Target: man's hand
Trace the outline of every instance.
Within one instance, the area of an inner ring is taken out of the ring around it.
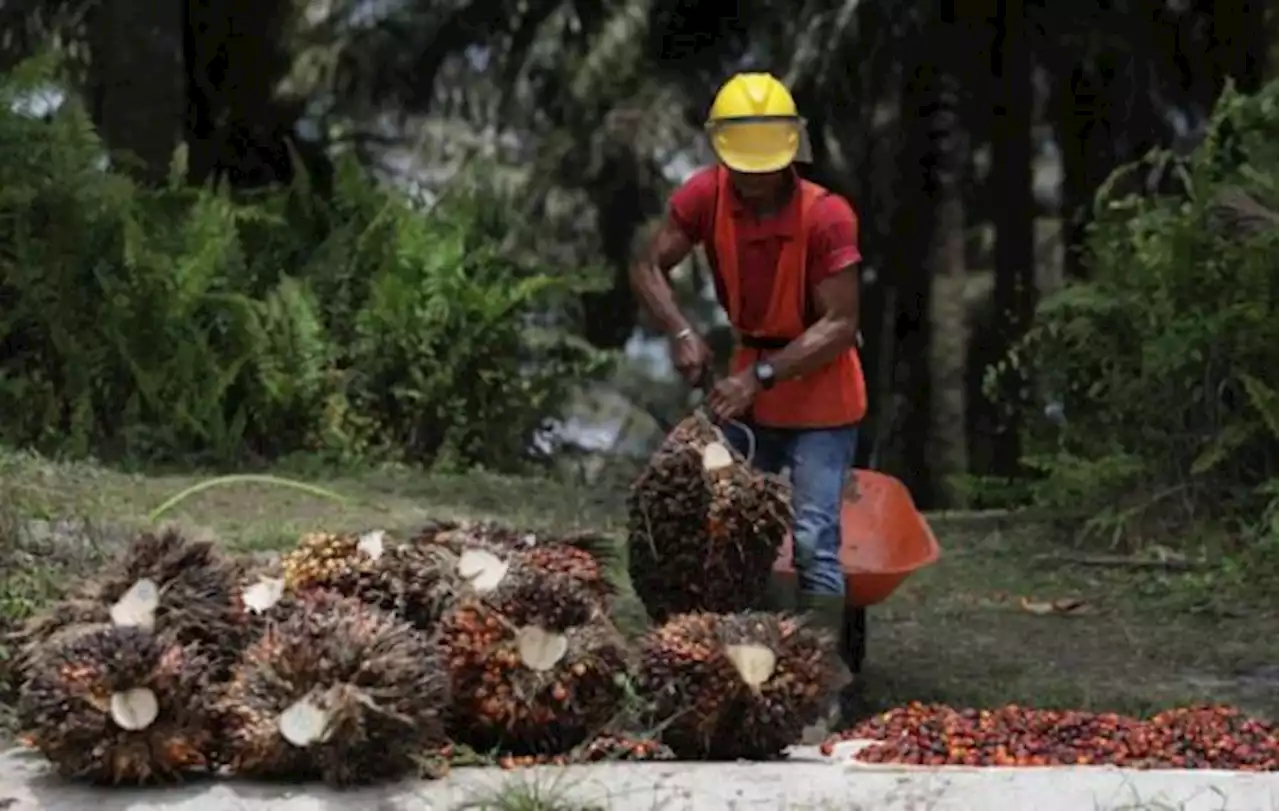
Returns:
[[[697,387],[711,362],[712,356],[710,349],[700,335],[688,330],[685,334],[678,334],[672,337],[670,351],[672,362],[688,385]]]
[[[725,421],[737,418],[750,408],[761,387],[751,367],[725,378],[717,383],[707,397],[706,404],[718,420]]]

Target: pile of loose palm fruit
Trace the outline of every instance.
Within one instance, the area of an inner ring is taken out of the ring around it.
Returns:
[[[873,717],[823,744],[823,751],[830,755],[841,740],[875,741],[853,755],[860,762],[906,764],[925,766],[1109,766],[1146,769],[1210,769],[1252,771],[1277,771],[1278,765],[1277,725],[1250,718],[1234,708],[1211,706],[1176,709],[1142,720],[1112,713],[1038,710],[1012,705],[992,710],[960,710],[938,705],[914,704]]]

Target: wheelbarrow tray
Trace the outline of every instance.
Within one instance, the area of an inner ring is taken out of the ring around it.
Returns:
[[[841,513],[842,539],[840,557],[845,576],[847,601],[851,607],[863,608],[883,602],[914,572],[936,561],[939,555],[939,544],[927,522],[917,509],[907,488],[896,478],[872,470],[855,469],[846,490]],[[787,535],[774,566],[775,575],[785,583],[794,583],[792,538]]]

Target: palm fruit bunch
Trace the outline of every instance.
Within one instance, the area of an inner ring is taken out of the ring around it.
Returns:
[[[395,779],[414,772],[418,756],[444,747],[448,686],[439,649],[427,636],[392,615],[353,598],[318,589],[300,596],[298,609],[270,626],[247,648],[230,681],[220,687],[213,705],[220,741],[219,761],[233,774],[270,779],[321,779],[336,786]]]
[[[834,694],[836,676],[831,655],[833,641],[828,634],[806,627],[799,618],[762,612],[723,615],[702,612],[679,615],[647,634],[641,641],[637,685],[649,705],[655,724],[665,725],[661,740],[681,759],[764,759],[779,755],[785,747],[799,742],[805,727],[819,720]]]
[[[528,548],[522,557],[526,564],[535,571],[567,575],[577,581],[597,599],[606,603],[615,595],[615,590],[597,556],[590,549],[603,550],[609,546],[608,538],[596,533],[580,532],[564,536],[538,537],[536,543]]]
[[[482,549],[503,557],[513,553],[520,555],[524,565],[540,572],[566,574],[578,581],[600,600],[605,601],[613,595],[613,590],[598,559],[590,550],[606,548],[608,539],[594,532],[580,532],[562,536],[523,531],[495,522],[434,521],[417,532],[412,541],[416,546],[445,545],[459,552],[464,549]]]
[[[380,558],[385,546],[385,533],[376,531],[364,534],[316,532],[303,534],[295,548],[285,555],[281,562],[281,568],[287,588],[298,592],[313,588],[329,588],[345,579],[357,578],[362,574],[373,569],[373,563]]]
[[[119,559],[109,564],[101,575],[73,586],[66,599],[54,604],[48,611],[30,618],[20,635],[20,657],[27,668],[52,636],[63,630],[85,624],[110,623],[123,627],[135,626],[164,635],[181,644],[198,644],[223,675],[242,649],[249,628],[240,601],[240,565],[219,552],[212,540],[192,541],[172,527],[157,533],[144,533],[135,538]]]
[[[454,704],[451,725],[454,740],[477,749],[499,748],[520,755],[562,754],[594,736],[614,717],[624,696],[627,659],[624,642],[596,600],[576,581],[568,575],[538,572],[497,558],[487,562],[490,568],[471,580],[470,589],[443,618],[438,631],[447,656]]]
[[[63,638],[102,626],[109,615],[109,608],[97,602],[81,599],[69,599],[56,602],[43,611],[28,618],[19,629],[7,636],[5,641],[13,652],[9,666],[11,694],[15,699],[21,686],[28,678],[42,654],[54,649]]]
[[[680,423],[667,437],[632,486],[628,498],[629,526],[628,561],[632,584],[654,620],[660,622],[673,615],[693,611],[734,612],[756,607],[766,590],[772,567],[793,521],[789,486],[777,477],[755,471],[726,442],[706,417],[697,413]]]
[[[311,533],[303,536],[296,548],[284,557],[281,564],[284,590],[294,594],[316,589],[332,590],[393,613],[421,630],[428,631],[433,628],[456,590],[455,580],[466,579],[456,573],[458,558],[444,547],[397,542],[380,529],[362,534]]]
[[[214,742],[205,701],[212,664],[200,654],[196,645],[185,646],[139,627],[121,627],[105,624],[51,638],[48,649],[33,663],[19,701],[17,714],[24,741],[42,753],[62,775],[112,784],[140,784],[173,781],[185,772],[205,770]],[[146,607],[136,604],[139,614]]]

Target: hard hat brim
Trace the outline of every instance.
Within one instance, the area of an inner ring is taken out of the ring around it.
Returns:
[[[744,142],[732,137],[734,128],[755,124],[770,123],[778,119],[760,119],[748,120],[741,119],[707,123],[707,132],[709,143],[720,162],[733,171],[748,174],[765,174],[780,171],[797,162],[807,163],[812,161],[812,148],[804,119],[794,119],[795,128],[793,137],[785,139],[769,138],[774,143],[762,149],[763,144],[749,138]]]
[[[717,158],[728,168],[734,171],[746,174],[766,174],[776,172],[786,168],[794,162],[798,149],[771,155],[761,155],[753,153],[743,153],[725,149],[716,150]]]

